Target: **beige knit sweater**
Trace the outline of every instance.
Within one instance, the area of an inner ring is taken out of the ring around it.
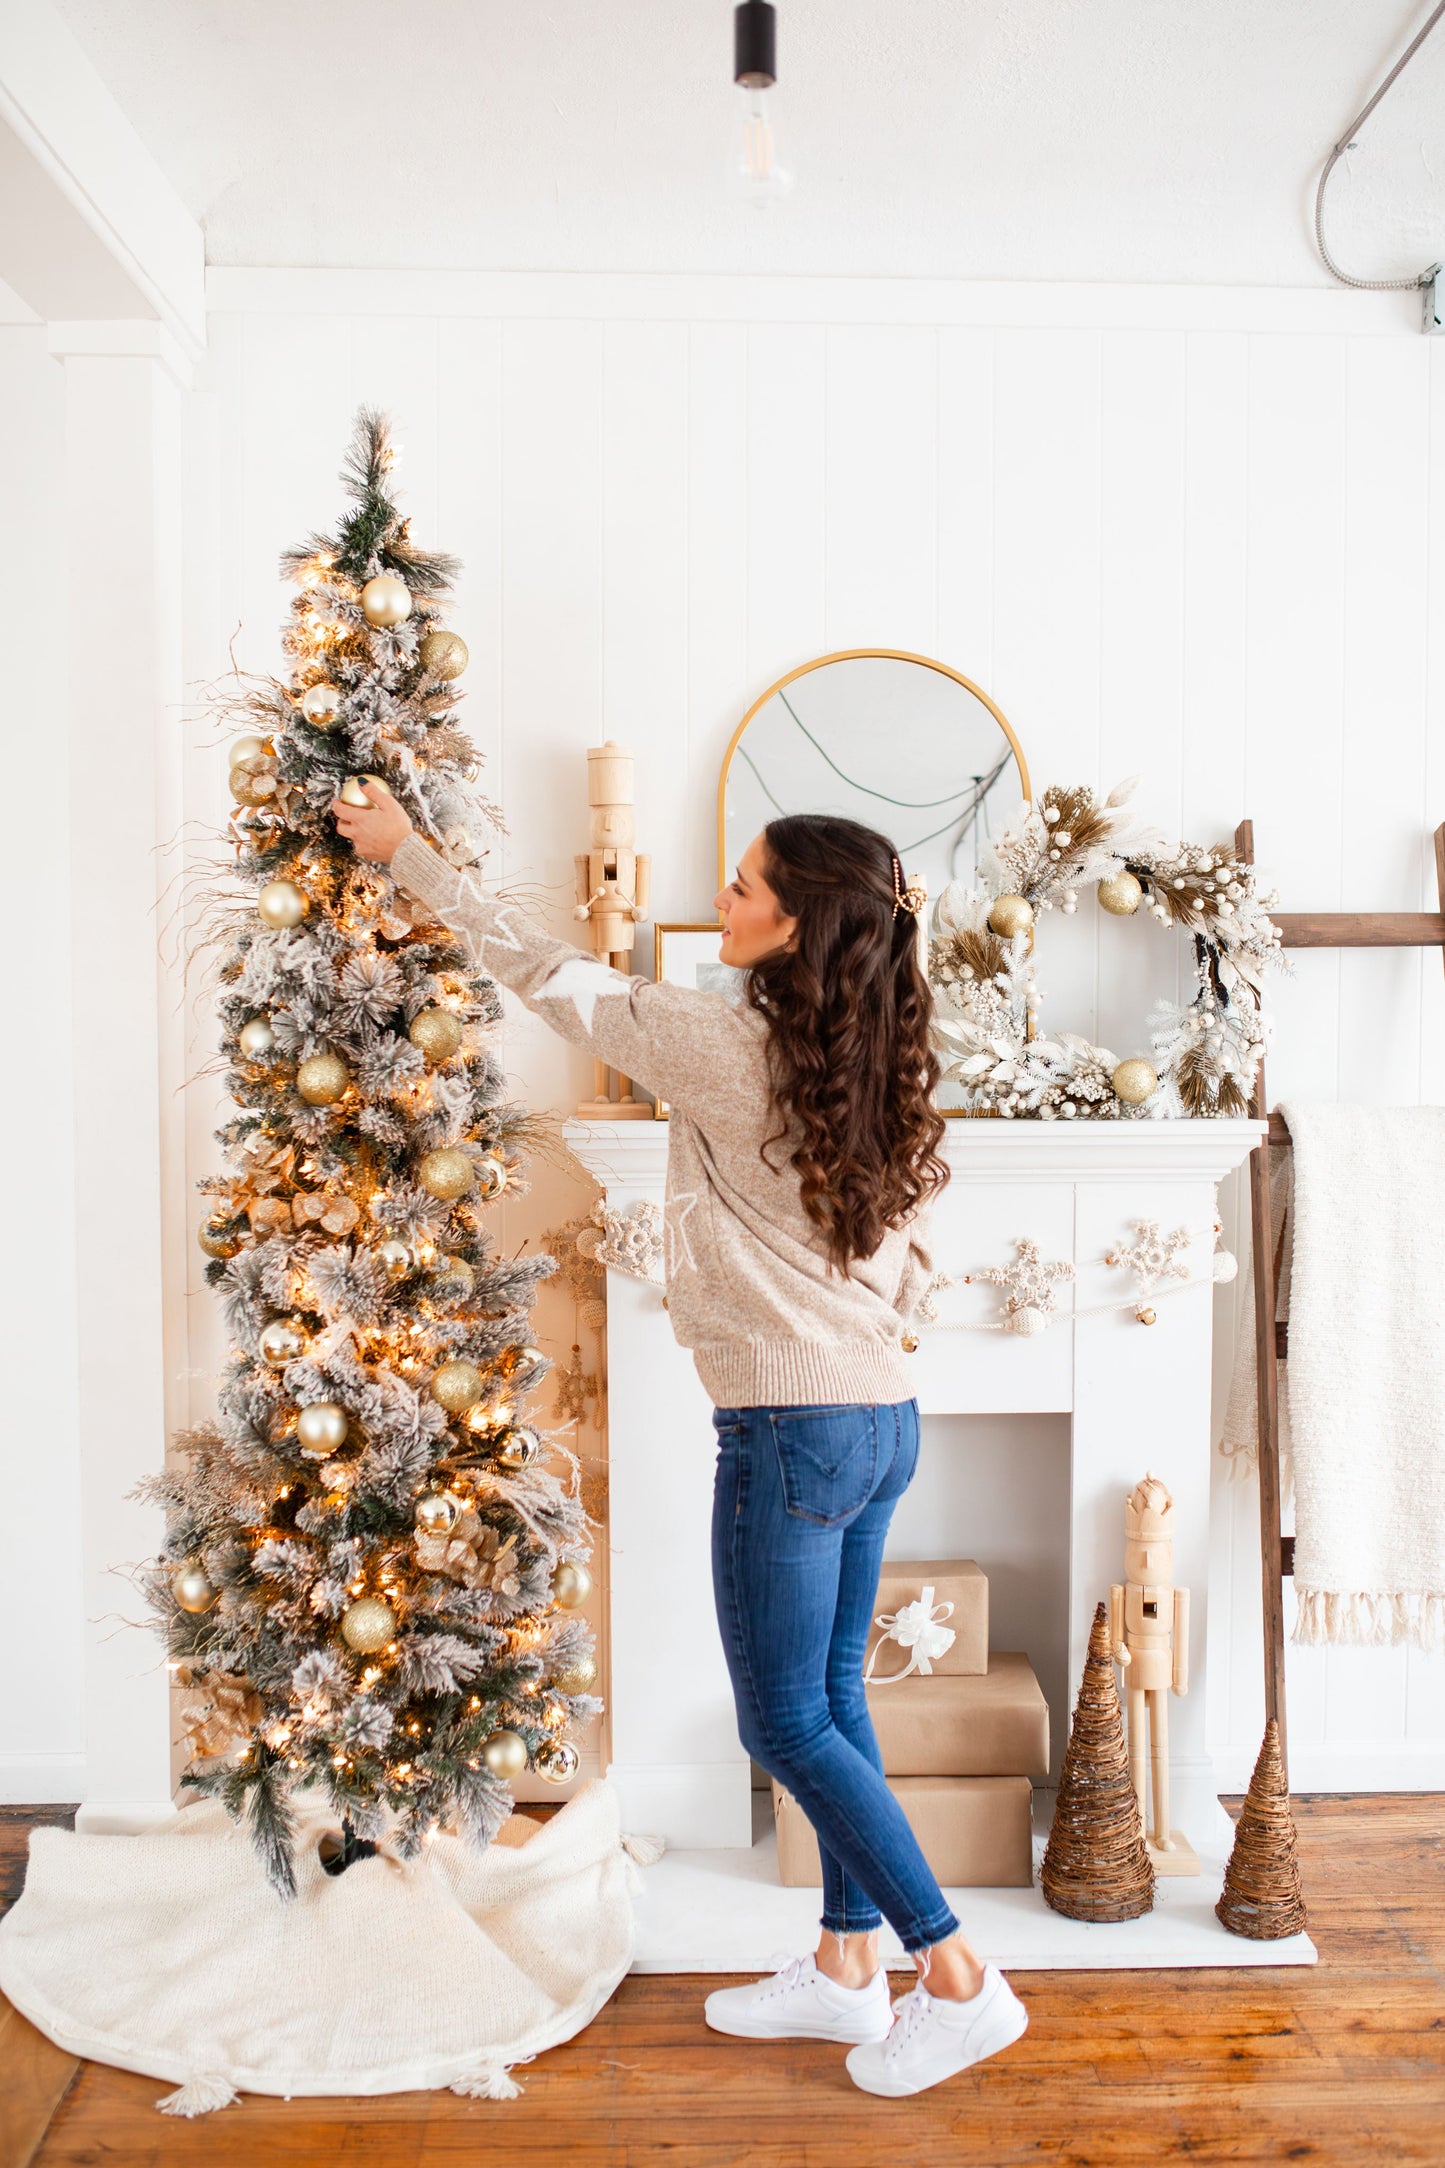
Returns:
[[[677,1341],[691,1351],[702,1384],[716,1405],[734,1407],[823,1403],[891,1403],[911,1397],[914,1389],[901,1335],[931,1272],[926,1212],[889,1234],[871,1258],[855,1261],[846,1275],[830,1266],[781,1144],[762,1158],[758,1147],[777,1125],[768,1094],[765,1019],[727,997],[615,973],[594,957],[550,936],[517,904],[495,902],[415,835],[401,844],[391,864],[395,879],[463,939],[478,966],[509,987],[552,1028],[671,1104],[665,1213],[665,1270],[669,1315]]]

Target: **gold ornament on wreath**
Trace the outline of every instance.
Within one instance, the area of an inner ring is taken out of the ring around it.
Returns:
[[[977,887],[953,881],[938,898],[931,929],[928,972],[936,995],[935,1033],[944,1080],[963,1088],[965,1111],[1046,1120],[1240,1116],[1247,1112],[1266,1037],[1260,991],[1264,973],[1280,961],[1280,935],[1267,913],[1277,899],[1258,890],[1254,868],[1240,860],[1233,846],[1168,845],[1126,809],[1135,785],[1130,780],[1100,802],[1090,788],[1051,786],[984,849]],[[1150,1048],[1119,1056],[1073,1032],[1041,1032],[1034,954],[1040,919],[1052,909],[1071,915],[1090,886],[1107,914],[1128,917],[1141,909],[1192,937],[1195,988],[1187,1003],[1158,1002],[1150,1024]]]

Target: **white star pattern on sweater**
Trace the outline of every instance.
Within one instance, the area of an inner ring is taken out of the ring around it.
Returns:
[[[696,1273],[697,1267],[685,1224],[697,1202],[696,1192],[677,1192],[668,1199],[665,1211],[665,1231],[667,1239],[667,1276],[671,1279],[679,1268],[679,1252],[690,1271]]]
[[[517,916],[516,907],[506,906],[496,910],[489,926],[480,939],[479,948],[491,946],[518,953],[523,952],[523,942],[513,930],[513,921]]]
[[[594,959],[579,954],[558,966],[537,991],[535,998],[539,1000],[565,999],[571,1002],[585,1030],[591,1031],[595,1002],[608,990],[608,982],[615,980],[616,974]]]

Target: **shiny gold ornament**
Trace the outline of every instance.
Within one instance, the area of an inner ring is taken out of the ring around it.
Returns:
[[[338,689],[330,684],[318,683],[307,689],[300,703],[303,715],[317,728],[328,731],[336,726],[340,717],[342,697]]]
[[[508,1351],[509,1359],[509,1368],[514,1372],[530,1370],[540,1366],[547,1360],[542,1350],[534,1346],[527,1344]]]
[[[472,1295],[475,1289],[475,1273],[470,1263],[461,1257],[445,1257],[440,1262],[437,1274],[436,1294],[443,1299],[454,1301],[464,1300]]]
[[[292,1319],[274,1319],[262,1331],[259,1338],[259,1350],[267,1365],[279,1369],[304,1354],[308,1343],[305,1335]]]
[[[576,1610],[586,1602],[592,1590],[592,1578],[585,1565],[569,1560],[561,1560],[555,1568],[551,1578],[551,1588],[553,1599],[561,1609]]]
[[[365,773],[361,775],[347,777],[337,795],[343,803],[351,806],[368,807],[371,802],[363,785],[370,784],[387,797],[393,795],[384,779],[377,774]]]
[[[397,1616],[391,1605],[379,1597],[363,1597],[347,1607],[341,1618],[341,1635],[349,1646],[360,1653],[374,1653],[385,1648],[395,1635]]]
[[[265,884],[257,895],[258,914],[268,926],[278,930],[294,929],[308,913],[309,899],[295,883],[286,879],[276,879]]]
[[[1117,874],[1101,880],[1097,890],[1100,906],[1111,915],[1132,915],[1139,909],[1143,896],[1142,885],[1133,873],[1125,869]]]
[[[297,1419],[297,1440],[301,1452],[309,1457],[321,1459],[331,1456],[344,1445],[349,1433],[349,1419],[346,1411],[338,1402],[322,1401],[307,1405],[299,1411]]]
[[[360,600],[364,614],[372,625],[384,628],[392,627],[406,620],[411,613],[412,599],[404,581],[395,574],[383,573],[368,580],[362,588]]]
[[[457,1360],[442,1364],[434,1375],[430,1385],[433,1396],[448,1413],[455,1416],[464,1415],[483,1395],[485,1384],[481,1373],[473,1363]]]
[[[477,1186],[484,1198],[491,1199],[500,1194],[506,1186],[508,1171],[504,1163],[494,1155],[488,1154],[481,1159],[476,1171]]]
[[[547,1740],[538,1748],[534,1761],[535,1770],[547,1781],[559,1785],[570,1782],[577,1775],[580,1765],[580,1755],[576,1746],[567,1740]]]
[[[254,808],[266,804],[275,794],[275,778],[263,772],[257,773],[240,768],[231,770],[229,786],[233,802],[238,806]]]
[[[1033,927],[1035,914],[1032,905],[1022,896],[1007,894],[995,898],[988,916],[988,927],[1001,938],[1008,939]]]
[[[434,1536],[444,1535],[450,1532],[462,1510],[461,1502],[448,1491],[430,1491],[423,1494],[416,1502],[414,1510],[415,1525],[421,1533]]]
[[[525,1772],[528,1762],[528,1754],[525,1742],[519,1734],[509,1729],[493,1731],[484,1742],[481,1749],[481,1758],[492,1775],[505,1782],[515,1781]]]
[[[421,1011],[410,1024],[408,1034],[411,1043],[420,1049],[430,1063],[438,1064],[446,1062],[459,1050],[463,1040],[463,1027],[456,1015],[447,1009],[429,1008]]]
[[[270,741],[256,734],[245,734],[234,740],[230,746],[228,756],[230,768],[234,771],[262,757],[271,750]]]
[[[422,1187],[431,1195],[441,1201],[452,1201],[465,1195],[473,1188],[476,1176],[473,1163],[466,1153],[455,1147],[442,1147],[425,1154],[417,1170],[417,1177]]]
[[[275,1033],[268,1018],[258,1016],[251,1019],[242,1027],[238,1036],[238,1049],[247,1060],[259,1061],[271,1054],[275,1047]]]
[[[590,1653],[583,1653],[554,1675],[550,1683],[556,1691],[569,1696],[575,1696],[590,1692],[597,1680],[598,1668],[595,1656]]]
[[[1158,1076],[1151,1064],[1142,1058],[1134,1057],[1121,1062],[1113,1070],[1111,1080],[1116,1096],[1126,1104],[1135,1105],[1145,1103],[1158,1087]]]
[[[525,1426],[517,1426],[507,1431],[500,1443],[497,1453],[498,1464],[512,1472],[520,1472],[534,1465],[545,1456],[546,1447],[535,1431]]]
[[[412,1269],[413,1261],[412,1254],[407,1244],[395,1237],[382,1243],[374,1253],[386,1279],[394,1282],[403,1278]]]
[[[418,657],[424,671],[429,678],[450,682],[461,676],[469,664],[469,651],[463,639],[454,632],[438,628],[426,633],[419,644]]]
[[[211,1258],[227,1259],[237,1254],[241,1246],[239,1238],[234,1234],[227,1231],[223,1223],[212,1220],[202,1222],[198,1230],[198,1242],[204,1253]]]
[[[193,1562],[189,1562],[178,1570],[171,1580],[171,1589],[177,1603],[186,1612],[195,1615],[204,1614],[218,1601],[219,1591],[208,1579],[201,1567]]]
[[[335,1054],[323,1053],[308,1058],[299,1065],[296,1077],[297,1090],[302,1099],[312,1105],[331,1105],[344,1095],[351,1081],[351,1074],[345,1061]]]

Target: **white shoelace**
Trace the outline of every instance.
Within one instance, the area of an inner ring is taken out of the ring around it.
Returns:
[[[783,1962],[782,1968],[769,1983],[760,1988],[759,2000],[775,1999],[788,1995],[802,1983],[805,1970],[813,1961],[808,1957],[802,1955]]]

